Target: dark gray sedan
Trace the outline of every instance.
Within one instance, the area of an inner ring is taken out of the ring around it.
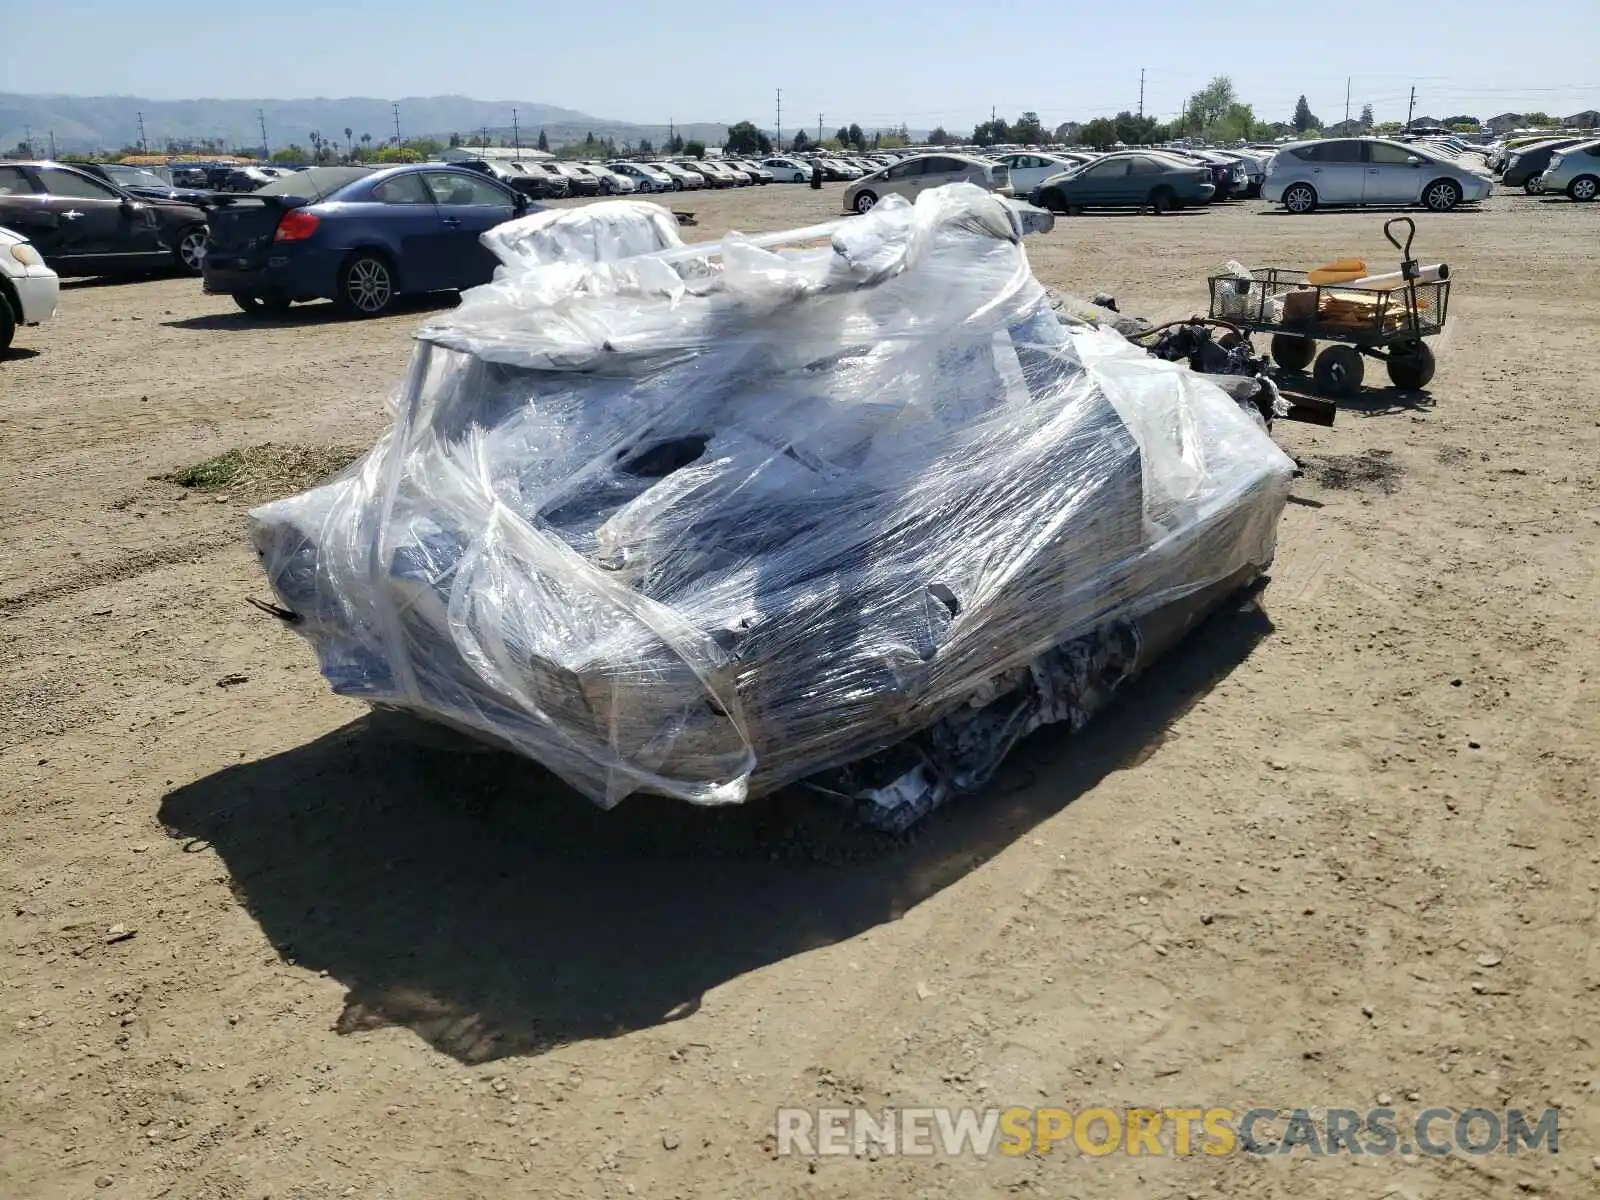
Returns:
[[[1030,202],[1053,212],[1070,214],[1088,207],[1131,207],[1161,213],[1188,205],[1209,203],[1216,191],[1209,168],[1154,151],[1134,151],[1109,154],[1073,171],[1048,177],[1029,194]]]

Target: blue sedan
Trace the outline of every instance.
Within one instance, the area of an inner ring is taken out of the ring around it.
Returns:
[[[491,280],[498,260],[478,241],[481,232],[540,207],[485,175],[445,164],[413,164],[375,171],[358,167],[314,168],[291,174],[247,195],[218,195],[216,207],[207,212],[209,233],[203,267],[205,291],[230,295],[247,314],[283,313],[292,302],[330,298],[356,316],[378,316],[390,310],[400,295],[471,287]]]

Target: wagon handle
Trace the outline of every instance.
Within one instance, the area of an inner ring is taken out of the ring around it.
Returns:
[[[1409,281],[1416,279],[1419,273],[1419,268],[1411,252],[1416,230],[1415,221],[1406,215],[1385,221],[1384,232],[1386,238],[1402,256],[1401,270],[1404,278]],[[1403,224],[1407,230],[1404,245],[1392,231],[1392,227]]]
[[[1416,230],[1415,223],[1410,217],[1402,216],[1387,220],[1384,225],[1385,238],[1402,254],[1401,273],[1406,283],[1408,317],[1413,339],[1420,339],[1420,318],[1418,310],[1417,280],[1420,274],[1419,264],[1412,256],[1411,250]],[[1403,224],[1407,230],[1404,246],[1392,231],[1392,227]],[[1380,310],[1380,323],[1383,316]]]

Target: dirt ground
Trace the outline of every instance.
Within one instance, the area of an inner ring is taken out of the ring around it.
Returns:
[[[1600,745],[1600,407],[1593,362],[1600,339],[1600,209],[1509,196],[1460,215],[1418,217],[1418,255],[1453,267],[1455,293],[1430,397],[1372,387],[1328,428],[1280,423],[1276,438],[1304,463],[1261,605],[1223,612],[1073,742],[1044,731],[1019,751],[994,786],[894,843],[855,833],[786,798],[715,813],[638,801],[604,815],[507,757],[424,738],[328,693],[306,644],[245,600],[268,593],[242,532],[252,494],[192,491],[154,478],[232,448],[269,442],[362,448],[380,432],[424,307],[363,324],[312,305],[279,322],[248,319],[189,279],[68,286],[56,324],[22,332],[0,375],[0,655],[4,984],[0,992],[0,1195],[20,1197],[982,1197],[1572,1197],[1600,1191],[1600,847],[1594,750]],[[775,1109],[845,1104],[1276,1108],[1560,1107],[1559,1155],[1254,1156],[780,1157],[773,1152]],[[1160,319],[1204,308],[1206,274],[1225,262],[1304,266],[1351,254],[1391,262],[1376,213],[1284,218],[1252,203],[1172,216],[1066,218],[1028,250],[1042,280]],[[804,224],[836,213],[840,188],[773,187],[691,199],[702,236]]]

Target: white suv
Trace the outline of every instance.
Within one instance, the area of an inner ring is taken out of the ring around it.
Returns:
[[[58,305],[59,281],[56,272],[46,265],[40,254],[24,236],[0,226],[0,356],[8,350],[18,325],[36,325],[54,317]]]

